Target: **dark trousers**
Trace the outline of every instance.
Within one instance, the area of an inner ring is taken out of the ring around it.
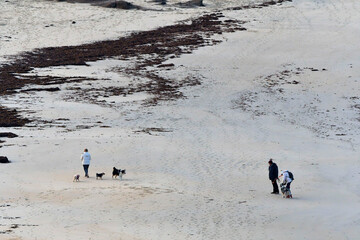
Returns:
[[[272,182],[273,188],[273,192],[278,193],[279,193],[279,190],[276,178],[275,180],[271,180]]]
[[[88,171],[89,165],[83,165],[84,170],[85,174],[85,176],[88,176]]]
[[[291,182],[289,183],[287,183],[286,188],[290,190],[290,186]]]

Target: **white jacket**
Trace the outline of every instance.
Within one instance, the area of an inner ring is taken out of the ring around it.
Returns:
[[[285,171],[282,171],[283,178],[283,182],[286,183],[291,183],[292,181],[292,180],[289,176],[289,174],[287,170],[283,170]]]
[[[82,164],[85,165],[90,165],[91,156],[90,153],[86,152],[84,152],[81,156]]]

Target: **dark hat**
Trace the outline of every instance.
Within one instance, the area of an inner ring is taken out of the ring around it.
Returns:
[[[271,158],[268,162],[270,164],[274,163],[273,162]]]

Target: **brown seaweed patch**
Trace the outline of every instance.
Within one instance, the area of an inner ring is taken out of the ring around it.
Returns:
[[[129,2],[121,0],[57,0],[62,2],[77,3],[88,3],[97,6],[99,6],[111,8],[116,8],[126,10],[137,9],[141,9],[141,7],[133,4]]]
[[[150,135],[154,135],[154,133],[161,133],[172,132],[172,130],[171,129],[159,128],[154,127],[150,128],[145,128],[141,130],[134,131],[134,133],[145,133]]]
[[[181,7],[190,7],[205,6],[203,3],[203,0],[192,0],[182,3],[181,3],[176,4]]]
[[[26,92],[41,91],[46,91],[51,92],[60,91],[60,88],[59,87],[56,87],[52,88],[31,88],[23,90],[20,91],[22,92]]]
[[[124,1],[120,1],[116,0],[114,1],[106,1],[103,3],[95,4],[97,5],[109,8],[114,8],[126,10],[137,9],[142,9],[141,7],[133,4],[129,2]]]
[[[258,4],[250,4],[237,7],[232,7],[225,9],[228,10],[243,10],[256,8],[260,8],[267,7],[280,4],[287,2],[292,2],[292,0],[270,0],[272,1],[268,1]]]
[[[1,115],[0,122],[0,127],[21,127],[30,122],[31,122],[31,120],[24,118],[20,116],[17,110],[13,109],[9,109],[2,106],[0,106],[0,117]]]
[[[10,132],[4,132],[0,133],[0,138],[5,138],[3,137],[10,138],[14,138],[18,137],[18,135]]]
[[[132,59],[135,63],[127,68],[119,70],[126,74],[146,80],[121,88],[105,89],[105,95],[125,95],[137,92],[146,92],[155,96],[146,102],[147,105],[155,105],[160,101],[177,99],[185,97],[179,88],[186,86],[192,86],[200,84],[199,78],[172,79],[160,76],[148,67],[172,67],[162,63],[173,57],[178,57],[183,54],[191,53],[197,48],[216,44],[222,41],[211,39],[211,36],[225,32],[231,32],[241,29],[244,22],[236,20],[224,21],[222,12],[208,14],[177,24],[148,31],[134,33],[129,36],[120,38],[116,40],[110,40],[86,44],[78,46],[50,47],[28,52],[14,58],[12,62],[0,66],[0,95],[14,94],[27,85],[44,85],[61,84],[71,82],[80,82],[86,80],[100,80],[81,77],[70,77],[40,76],[32,74],[34,69],[70,65],[85,65],[90,62],[111,58],[126,60]],[[31,120],[21,118],[16,110],[10,110],[0,106],[1,116],[6,116],[0,119],[0,126],[4,127],[15,126],[23,126]],[[58,88],[31,88],[23,91],[58,91]],[[77,92],[86,91],[83,89],[78,89]]]
[[[0,156],[0,163],[10,163],[10,162],[6,156]],[[4,219],[6,218],[4,217],[3,217]]]

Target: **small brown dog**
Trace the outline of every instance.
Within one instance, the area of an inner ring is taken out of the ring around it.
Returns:
[[[77,182],[80,181],[80,176],[81,175],[77,174],[75,176],[74,174],[73,182]]]
[[[96,179],[101,179],[101,181],[104,174],[105,176],[105,173],[96,173]]]

